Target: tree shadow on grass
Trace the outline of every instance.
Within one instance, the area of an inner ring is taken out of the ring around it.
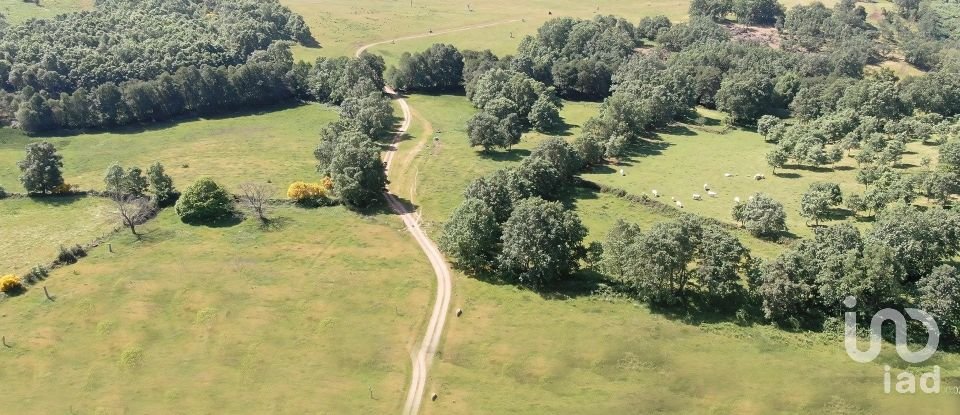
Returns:
[[[243,222],[244,218],[242,214],[237,213],[232,215],[226,216],[218,219],[205,221],[201,220],[193,220],[189,221],[185,220],[183,222],[192,226],[202,226],[210,228],[229,228],[238,225]]]
[[[107,126],[99,128],[76,130],[56,130],[38,134],[33,138],[58,138],[109,132],[110,134],[127,135],[140,134],[146,132],[164,130],[186,122],[206,120],[217,120],[244,117],[254,115],[261,115],[295,108],[311,104],[302,101],[290,99],[291,100],[255,108],[227,109],[207,114],[188,113],[179,115],[166,120],[121,126]]]
[[[654,137],[659,138],[660,134],[665,134],[679,136],[695,136],[699,134],[694,131],[687,126],[682,124],[674,124],[660,129],[654,133]]]
[[[806,171],[818,173],[830,173],[835,171],[835,168],[819,166],[795,165],[791,165],[789,166],[784,166],[791,169],[796,170]]]
[[[293,221],[291,218],[283,216],[278,216],[276,217],[268,218],[264,221],[260,221],[259,227],[262,231],[269,232],[278,232],[283,230],[289,226]]]
[[[84,198],[88,197],[88,195],[67,195],[63,196],[57,195],[34,195],[36,194],[28,196],[30,200],[41,204],[57,207],[70,205]]]
[[[571,128],[572,129],[580,126],[578,125],[570,124],[563,120],[562,119],[561,125],[556,126],[548,130],[541,132],[549,136],[567,137],[572,136]]]
[[[798,173],[792,172],[779,172],[772,174],[776,177],[786,179],[797,179],[802,177],[802,175]]]
[[[476,152],[483,158],[499,162],[515,162],[520,161],[531,154],[531,151],[526,149],[513,149],[506,151],[482,151]]]
[[[361,208],[349,207],[352,211],[365,216],[390,215],[396,215],[399,213],[392,209],[391,204],[383,197],[381,201],[370,206]],[[402,210],[399,214],[415,213],[419,208],[419,206],[406,199],[391,193],[391,197],[398,202]]]

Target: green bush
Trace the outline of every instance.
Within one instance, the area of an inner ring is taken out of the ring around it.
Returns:
[[[217,221],[233,214],[234,210],[233,202],[229,193],[222,187],[211,179],[204,178],[189,186],[176,203],[175,212],[185,222],[192,223]]]
[[[8,196],[5,190],[1,185],[0,187],[0,199],[6,198]]]

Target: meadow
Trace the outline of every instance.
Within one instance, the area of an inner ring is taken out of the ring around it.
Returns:
[[[110,238],[113,254],[103,244],[78,264],[54,271],[44,283],[56,300],[48,302],[39,288],[2,302],[0,322],[8,346],[0,350],[4,363],[0,381],[14,398],[3,404],[4,413],[386,413],[398,411],[409,374],[409,353],[420,333],[431,295],[431,269],[393,217],[382,215],[361,216],[341,208],[305,209],[282,207],[273,209],[274,226],[265,230],[253,219],[228,227],[185,226],[169,208],[143,228],[143,242],[123,232]]]
[[[0,185],[12,192],[23,192],[18,180],[20,173],[16,164],[24,155],[24,147],[33,140],[51,141],[63,157],[65,181],[84,189],[102,189],[105,170],[116,161],[127,167],[138,166],[144,169],[157,160],[164,165],[178,187],[184,187],[201,177],[211,177],[230,188],[246,182],[273,182],[278,196],[285,194],[286,186],[297,180],[313,180],[317,178],[313,151],[318,143],[320,130],[337,117],[336,110],[316,103],[296,106],[273,108],[254,113],[206,119],[187,119],[141,127],[137,126],[105,132],[75,135],[28,137],[18,130],[0,129]]]
[[[43,0],[39,1],[39,6],[35,3],[18,0],[4,1],[0,8],[0,12],[6,19],[9,23],[14,24],[23,22],[31,18],[51,18],[60,14],[91,9],[93,8],[94,0]]]
[[[111,233],[120,222],[114,215],[112,203],[105,199],[93,197],[53,197],[39,199],[19,198],[0,201],[0,227],[3,231],[3,236],[0,240],[0,252],[4,253],[0,258],[0,274],[23,274],[39,263],[45,265],[56,258],[60,244],[68,247],[76,244],[84,245],[101,236]]]

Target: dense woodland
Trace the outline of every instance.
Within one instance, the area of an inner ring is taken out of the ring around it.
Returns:
[[[298,87],[288,76],[293,58],[279,50],[263,52],[281,41],[314,42],[301,17],[275,1],[204,1],[194,0],[160,1],[98,0],[96,10],[62,15],[50,20],[35,19],[4,30],[0,39],[0,88],[6,92],[0,98],[0,118],[15,121],[24,131],[33,132],[62,128],[76,129],[155,121],[183,113],[205,113],[273,102],[296,94]]]

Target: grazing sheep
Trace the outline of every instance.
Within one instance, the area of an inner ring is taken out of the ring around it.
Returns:
[[[710,189],[710,187],[706,182],[703,186],[704,191],[709,191]]]
[[[676,205],[681,209],[683,209],[683,205],[682,202],[678,201],[675,201]]]
[[[735,203],[739,204],[740,202],[741,204],[741,199],[739,196],[734,198]]]
[[[692,195],[693,200],[697,200],[698,201],[702,200],[702,196],[700,194],[696,194],[696,193]]]
[[[651,192],[656,198],[660,197],[660,196],[659,192],[655,189]]]
[[[754,179],[760,181],[758,180],[763,180],[765,179],[765,175],[763,174],[759,174],[759,173],[754,176]]]
[[[730,178],[728,177],[733,177],[733,174],[729,173],[725,173],[724,176],[725,177]]]
[[[625,172],[622,168],[621,170],[620,168],[619,173],[621,176],[625,176]]]
[[[709,191],[708,194],[708,196],[715,198],[718,196],[718,193],[713,191]]]
[[[671,196],[671,201],[677,202],[676,201],[675,197]]]

